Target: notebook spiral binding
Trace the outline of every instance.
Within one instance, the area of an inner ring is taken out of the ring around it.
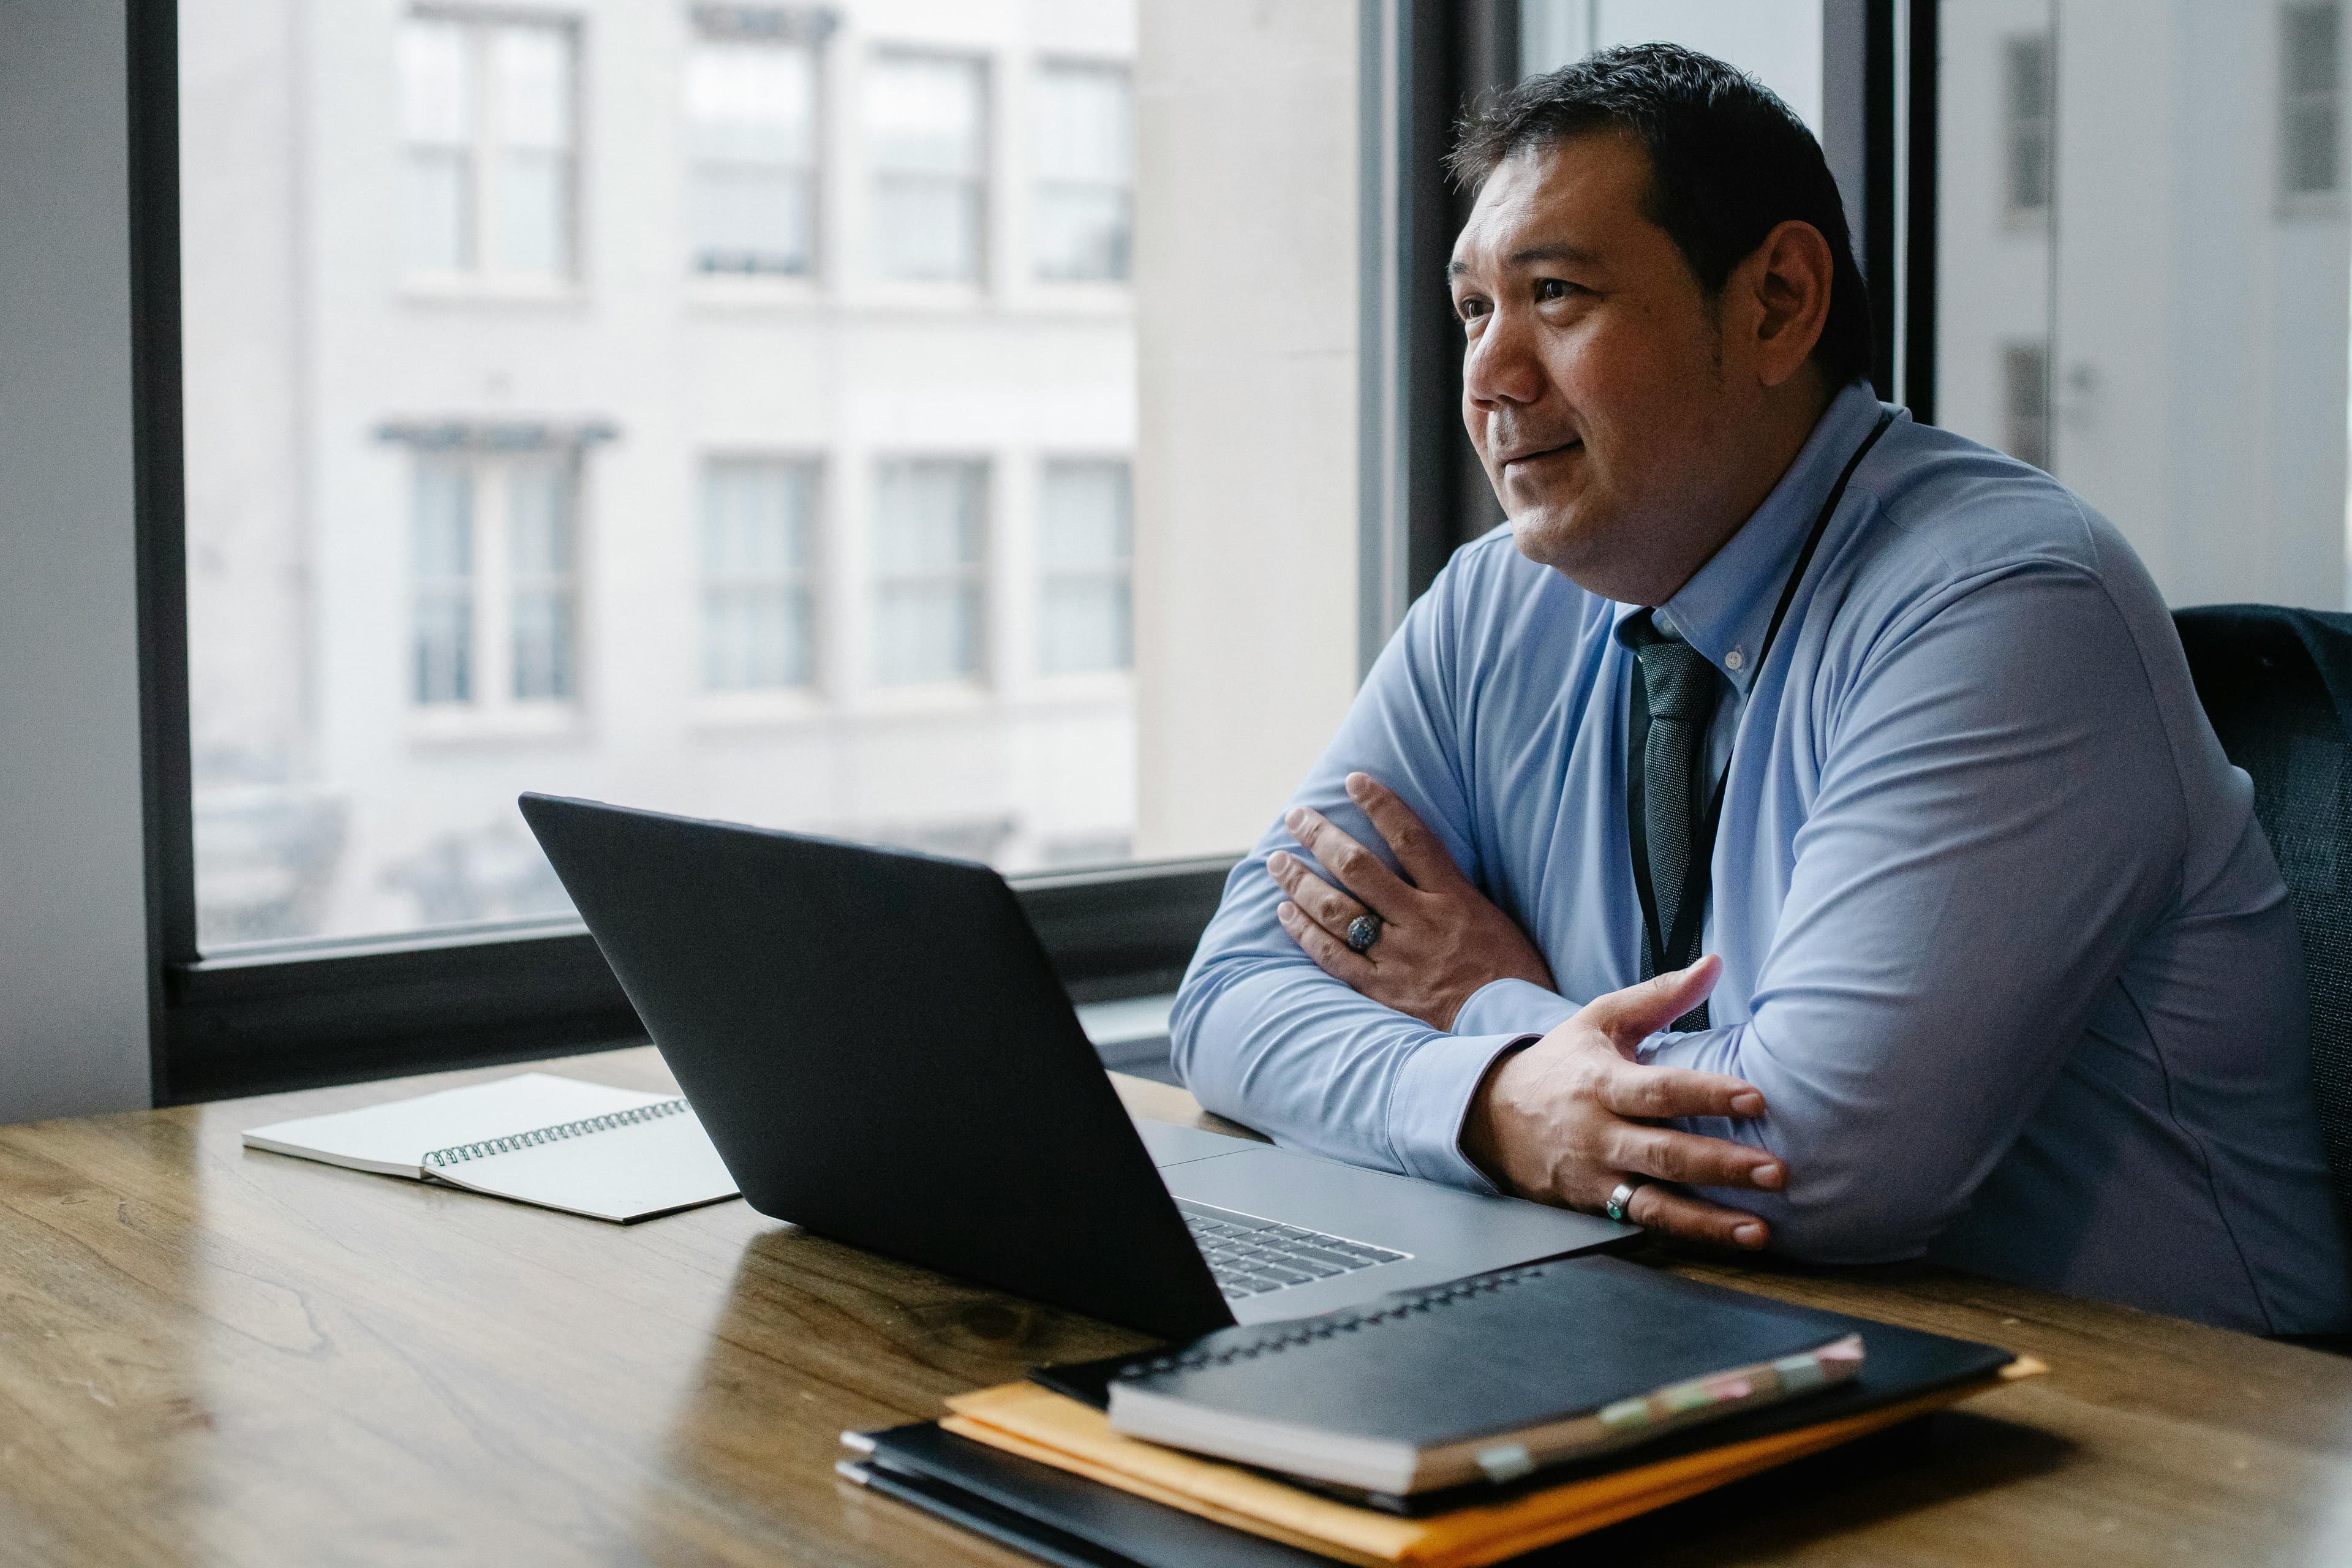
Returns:
[[[446,1168],[475,1160],[683,1113],[689,1108],[685,1099],[678,1098],[511,1135],[436,1150],[424,1155],[419,1164],[427,1169]]]
[[[1212,1350],[1198,1350],[1128,1364],[1114,1374],[1118,1380],[1135,1380],[1179,1369],[1197,1370],[1213,1365],[1221,1366],[1361,1329],[1507,1288],[1544,1275],[1547,1266],[1537,1264],[1429,1288],[1405,1295],[1379,1310],[1334,1312],[1285,1325],[1267,1336]]]

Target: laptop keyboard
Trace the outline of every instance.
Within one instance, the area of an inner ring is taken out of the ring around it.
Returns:
[[[1409,1255],[1316,1231],[1180,1199],[1177,1203],[1223,1295],[1230,1300],[1258,1295],[1406,1259]]]

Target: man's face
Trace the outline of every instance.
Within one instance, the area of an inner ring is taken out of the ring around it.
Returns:
[[[1463,406],[1466,427],[1525,554],[1610,597],[1654,604],[1671,595],[1755,504],[1736,475],[1743,426],[1754,423],[1755,383],[1744,365],[1727,366],[1723,321],[1673,240],[1643,213],[1651,174],[1646,151],[1628,135],[1598,132],[1507,159],[1487,180],[1453,252],[1451,293],[1467,335]]]

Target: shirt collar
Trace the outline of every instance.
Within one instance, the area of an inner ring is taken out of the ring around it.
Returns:
[[[1654,616],[1661,629],[1682,637],[1719,669],[1744,694],[1754,673],[1755,659],[1789,572],[1841,470],[1878,418],[1883,407],[1867,384],[1857,379],[1836,394],[1798,455],[1754,513]],[[1622,642],[1624,621],[1642,608],[1635,605],[1618,605],[1613,623]]]

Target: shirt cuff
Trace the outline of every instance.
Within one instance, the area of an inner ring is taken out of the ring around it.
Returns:
[[[1392,1148],[1406,1174],[1491,1194],[1497,1190],[1461,1149],[1461,1136],[1472,1097],[1495,1062],[1513,1048],[1540,1037],[1523,1032],[1472,1037],[1442,1034],[1426,1040],[1406,1059],[1392,1087],[1389,1113],[1389,1133]]]
[[[1524,979],[1507,977],[1486,983],[1464,1002],[1454,1021],[1453,1034],[1466,1036],[1481,1036],[1516,1030],[1542,1035],[1559,1026],[1579,1010],[1577,1005],[1553,992]]]

